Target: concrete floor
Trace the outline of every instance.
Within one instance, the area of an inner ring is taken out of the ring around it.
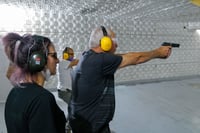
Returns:
[[[167,81],[152,83],[141,84],[131,85],[126,86],[124,85],[116,86],[116,110],[114,118],[111,124],[111,129],[117,133],[200,133],[200,78],[196,78],[184,79],[172,81]],[[4,106],[3,102],[0,106],[0,133],[6,133],[6,131],[3,114],[4,110]],[[57,98],[58,105],[64,110],[65,110],[67,106],[64,102]],[[54,91],[55,97],[58,97]],[[65,112],[67,116],[67,112],[65,111]]]

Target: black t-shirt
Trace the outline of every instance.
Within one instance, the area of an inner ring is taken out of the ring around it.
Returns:
[[[65,133],[65,129],[66,119],[64,113],[58,106],[56,103],[54,96],[47,90],[40,86],[34,83],[27,83],[25,84],[21,84],[22,87],[14,87],[10,92],[7,98],[5,108],[5,119],[8,133]]]
[[[69,114],[77,115],[82,118],[89,122],[91,124],[94,131],[98,130],[100,128],[111,121],[113,117],[115,108],[114,82],[114,74],[116,71],[122,60],[122,58],[123,57],[112,54],[106,53],[95,53],[94,51],[90,50],[86,52],[85,52],[79,62],[75,70],[73,78],[72,90],[73,92],[72,96],[72,100],[69,107]]]

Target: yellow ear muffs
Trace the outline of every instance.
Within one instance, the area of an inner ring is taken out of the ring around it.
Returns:
[[[112,46],[112,41],[110,37],[108,37],[108,34],[105,27],[103,26],[101,26],[101,27],[103,34],[104,38],[103,36],[100,41],[100,45],[103,51],[107,52],[111,50]]]
[[[69,58],[69,54],[68,53],[64,53],[63,55],[63,59],[68,60]]]
[[[110,51],[112,47],[112,41],[110,37],[104,36],[102,39],[101,37],[100,44],[103,51]]]

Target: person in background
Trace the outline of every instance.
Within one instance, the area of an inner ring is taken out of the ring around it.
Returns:
[[[71,74],[73,70],[73,66],[77,65],[78,61],[78,59],[74,59],[74,52],[72,48],[68,47],[67,47],[63,50],[62,55],[62,59],[59,63],[57,68],[58,70],[57,74],[58,76],[58,83],[57,87],[58,93],[58,97],[65,101],[68,104],[71,97]]]
[[[77,65],[78,61],[78,59],[74,59],[74,53],[73,49],[69,47],[65,47],[65,48],[62,53],[62,59],[57,66],[57,74],[58,82],[57,87],[58,93],[58,97],[63,100],[68,105],[71,98],[71,75],[73,71],[73,66]],[[68,114],[66,117],[67,118],[67,122],[66,127],[67,133],[71,133],[71,128],[69,124],[68,118]]]
[[[2,41],[5,49],[5,53],[9,59],[10,63],[9,67],[7,71],[7,76],[13,86],[7,97],[5,107],[5,121],[8,133],[27,133],[31,132],[36,133],[65,133],[66,119],[64,113],[58,106],[52,93],[42,87],[46,78],[43,71],[48,75],[56,75],[56,66],[59,62],[55,48],[53,44],[49,38],[37,35],[25,34],[22,36],[16,33],[9,33],[2,38]]]
[[[72,90],[72,99],[69,104],[68,109],[70,126],[71,126],[73,133],[110,133],[109,123],[113,118],[115,110],[114,75],[117,70],[128,66],[133,65],[141,64],[156,58],[165,59],[170,56],[171,50],[171,46],[162,46],[158,48],[154,49],[150,51],[138,52],[129,52],[122,54],[115,54],[116,49],[118,45],[116,41],[116,34],[109,28],[103,27],[105,26],[101,26],[94,29],[91,34],[89,44],[89,50],[84,52],[77,65],[74,71],[73,77]]]

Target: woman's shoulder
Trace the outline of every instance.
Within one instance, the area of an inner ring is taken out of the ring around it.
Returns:
[[[32,97],[34,101],[36,100],[37,101],[41,101],[39,102],[43,101],[50,102],[54,102],[55,100],[55,98],[53,94],[48,90],[43,87],[36,84],[33,86],[36,86],[32,89],[32,93],[33,97]]]
[[[20,88],[23,93],[27,93],[26,94],[31,96],[32,97],[37,97],[42,95],[45,96],[52,97],[53,95],[50,91],[46,89],[42,86],[39,85],[35,83],[26,83],[21,85],[23,86]]]

